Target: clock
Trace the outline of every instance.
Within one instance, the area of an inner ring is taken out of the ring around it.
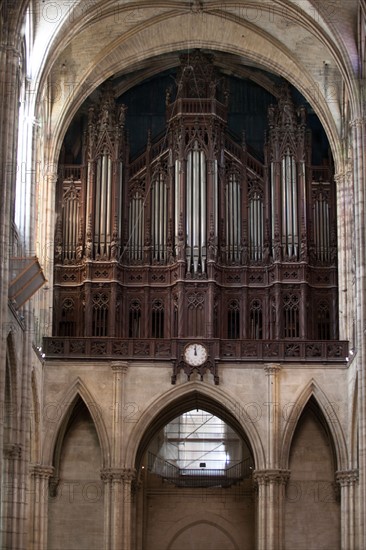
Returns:
[[[189,365],[193,367],[197,367],[201,366],[206,362],[208,357],[208,353],[207,349],[203,344],[199,343],[191,343],[186,345],[184,349],[183,356],[185,362]]]

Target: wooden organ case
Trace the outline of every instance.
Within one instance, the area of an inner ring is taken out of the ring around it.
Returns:
[[[329,167],[311,166],[311,135],[307,128],[305,107],[295,108],[288,85],[282,85],[278,103],[270,107],[263,164],[250,153],[244,139],[238,144],[227,129],[228,93],[210,57],[197,52],[182,57],[175,90],[168,90],[166,97],[166,133],[154,142],[149,137],[145,152],[131,161],[125,132],[126,106],[116,104],[110,91],[106,90],[100,104],[90,108],[85,134],[82,166],[60,166],[55,244],[54,337],[48,341],[48,353],[77,355],[124,356],[180,358],[183,345],[193,338],[208,341],[210,357],[279,358],[283,355],[306,358],[339,357],[344,349],[322,344],[338,338],[335,187]]]

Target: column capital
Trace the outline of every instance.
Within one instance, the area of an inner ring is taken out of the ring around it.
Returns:
[[[120,372],[123,374],[127,374],[129,367],[129,362],[127,361],[111,361],[110,365],[113,372]]]
[[[30,472],[31,476],[36,477],[43,479],[49,479],[53,476],[55,471],[54,467],[45,465],[37,464],[35,464],[30,466]]]
[[[254,471],[253,475],[253,479],[256,484],[261,486],[270,484],[285,485],[290,477],[290,470],[278,469],[268,469],[264,470],[258,470]]]
[[[341,487],[354,485],[358,482],[359,478],[359,473],[357,469],[353,469],[355,470],[349,470],[337,471],[336,474],[336,481]]]
[[[278,363],[266,363],[263,368],[267,376],[274,375],[275,375],[282,369],[282,365]]]
[[[366,123],[366,119],[363,117],[356,117],[356,118],[350,121],[349,124],[351,128],[358,127],[360,127]]]
[[[3,450],[3,455],[5,459],[11,460],[20,459],[22,456],[22,446],[19,444],[13,443],[15,444],[8,444],[4,445]]]
[[[345,172],[338,172],[333,175],[334,179],[337,184],[340,182],[344,181],[344,180],[346,176]]]
[[[106,468],[101,471],[101,478],[105,483],[109,483],[113,482],[122,484],[127,483],[132,483],[136,478],[136,470],[131,468]]]

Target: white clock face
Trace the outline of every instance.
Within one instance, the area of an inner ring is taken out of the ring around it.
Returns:
[[[201,366],[206,362],[208,355],[206,347],[204,345],[197,343],[197,344],[193,343],[189,344],[185,347],[184,354],[184,359],[186,363],[192,366]]]

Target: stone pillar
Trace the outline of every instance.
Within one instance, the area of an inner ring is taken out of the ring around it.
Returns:
[[[33,498],[30,504],[31,512],[31,518],[30,525],[31,535],[30,546],[31,550],[47,550],[48,518],[49,483],[49,481],[54,473],[54,468],[48,466],[36,465],[31,468],[31,484],[32,482],[31,494]]]
[[[279,468],[279,438],[280,415],[279,376],[282,365],[271,363],[264,365],[264,371],[267,377],[267,390],[265,406],[267,411],[267,422],[266,431],[267,437],[266,446],[267,452],[266,469],[254,472],[254,480],[258,487],[257,524],[258,550],[278,550],[282,547],[283,513],[284,488],[289,476],[289,471]]]
[[[105,550],[132,550],[132,505],[134,500],[133,495],[133,483],[136,477],[136,473],[134,469],[122,468],[117,469],[109,468],[101,471],[101,478],[105,484]]]
[[[0,46],[0,145],[0,248],[0,296],[4,298],[8,293],[10,271],[9,266],[9,257],[13,254],[10,249],[13,206],[13,199],[15,194],[16,172],[16,150],[18,119],[20,50],[19,45],[19,38],[16,34],[11,11],[5,11]],[[6,358],[7,347],[6,342],[9,330],[8,321],[8,303],[6,299],[1,299],[0,304],[0,410],[4,411]],[[9,488],[9,480],[6,476],[6,471],[9,467],[7,455],[9,450],[4,448],[4,425],[1,421],[0,426],[0,486],[7,492]],[[9,526],[8,521],[4,516],[4,508],[2,508],[0,520],[0,546],[5,547],[6,531]]]
[[[122,450],[124,442],[124,423],[125,401],[125,380],[128,370],[128,362],[124,361],[112,361],[111,366],[113,373],[113,437],[112,460],[111,458],[113,468],[120,468],[122,461]]]
[[[269,363],[264,366],[264,370],[267,377],[267,402],[263,404],[267,407],[267,467],[271,469],[278,468],[279,454],[278,448],[279,440],[279,416],[280,412],[279,401],[279,381],[278,381],[281,365],[273,363]]]
[[[366,120],[359,118],[352,121],[350,125],[352,137],[353,174],[354,196],[354,237],[355,271],[354,275],[355,293],[355,307],[354,316],[356,320],[357,362],[359,373],[359,441],[359,503],[360,533],[359,548],[366,548],[366,474],[366,414],[364,404],[366,400],[366,371],[365,367],[366,351],[366,329],[365,325],[366,313],[366,244],[365,227],[366,193],[365,189],[366,179],[365,145],[366,135]]]
[[[283,547],[283,506],[285,494],[285,486],[290,476],[289,470],[273,469],[268,469],[264,470],[258,470],[254,472],[253,479],[257,487],[257,550],[281,550]]]
[[[110,364],[113,372],[113,442],[111,462],[111,467],[103,470],[101,476],[105,484],[105,550],[131,550],[131,544],[132,500],[133,502],[132,484],[135,479],[135,469],[124,467],[123,449],[125,444],[124,418],[125,414],[125,378],[128,372],[128,362],[122,361],[115,361]]]
[[[355,537],[355,485],[358,481],[358,470],[347,470],[345,471],[340,471],[336,472],[336,482],[340,485],[341,497],[341,550],[355,550],[357,549]]]
[[[19,547],[17,538],[22,527],[20,524],[19,510],[18,509],[22,500],[22,492],[25,490],[21,486],[20,482],[19,469],[22,452],[22,447],[18,444],[6,444],[3,449],[3,463],[1,493],[1,547],[10,549]]]

